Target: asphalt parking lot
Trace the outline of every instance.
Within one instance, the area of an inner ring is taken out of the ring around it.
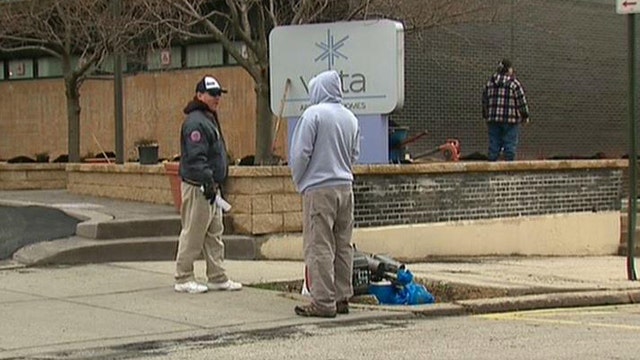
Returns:
[[[0,206],[0,260],[7,259],[17,250],[24,246],[38,242],[68,237],[74,235],[79,220],[72,217],[57,209],[53,208],[38,206]]]

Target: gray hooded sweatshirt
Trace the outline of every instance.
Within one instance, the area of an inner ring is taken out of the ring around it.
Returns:
[[[291,169],[293,181],[300,193],[317,188],[344,185],[350,185],[353,181],[352,167],[359,156],[360,146],[360,133],[357,119],[353,113],[342,105],[342,97],[341,82],[337,72],[332,70],[323,72],[312,79],[309,84],[309,90],[311,106],[307,108],[301,116],[293,132],[289,154],[289,165]]]

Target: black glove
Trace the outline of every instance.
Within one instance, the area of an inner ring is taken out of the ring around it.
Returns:
[[[213,204],[215,200],[217,187],[216,187],[215,183],[211,182],[209,182],[203,184],[202,189],[204,195],[207,200],[212,204]]]

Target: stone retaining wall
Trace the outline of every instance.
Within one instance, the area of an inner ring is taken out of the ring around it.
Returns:
[[[233,206],[232,211],[225,215],[226,233],[259,235],[264,234],[301,231],[301,199],[293,187],[289,170],[285,167],[268,167],[231,167],[228,182],[225,188],[225,197]],[[136,163],[127,163],[123,165],[109,164],[71,164],[67,165],[68,179],[67,188],[71,193],[164,204],[174,204],[170,182],[165,170],[164,164],[152,165],[140,165]]]
[[[289,169],[285,167],[232,167],[225,192],[228,200],[234,207],[231,213],[233,232],[240,234],[267,234],[289,232],[300,232],[302,228],[302,201],[300,196],[296,191],[292,181]]]
[[[584,160],[580,161],[533,161],[506,163],[469,162],[402,165],[364,165],[355,167],[355,219],[357,228],[480,220],[561,214],[620,212],[621,182],[622,168],[627,164],[623,161],[611,160]],[[302,228],[302,202],[293,185],[288,167],[231,167],[224,195],[234,208],[226,217],[227,231],[231,233],[257,235],[300,232]],[[69,164],[67,168],[68,176],[68,191],[75,193],[165,204],[172,204],[171,189],[163,165],[140,165],[132,163],[123,165]]]
[[[141,165],[137,163],[126,163],[122,165],[112,164],[68,164],[66,170],[68,175],[67,184],[67,190],[72,193],[78,194],[161,204],[173,204],[169,182],[162,164],[156,165]]]
[[[0,163],[0,190],[23,190],[46,189],[62,189],[66,188],[67,176],[65,169],[66,164],[58,163],[39,163],[17,164]]]

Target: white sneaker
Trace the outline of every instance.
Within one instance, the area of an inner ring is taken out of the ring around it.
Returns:
[[[174,285],[174,289],[176,292],[183,293],[204,293],[208,291],[208,287],[204,285],[198,283],[194,281],[187,281],[189,282],[181,283],[177,283]]]
[[[209,290],[214,291],[234,291],[241,290],[242,288],[242,284],[238,282],[235,282],[231,280],[227,280],[226,282],[218,283],[210,283],[212,282],[207,283],[207,286]]]

